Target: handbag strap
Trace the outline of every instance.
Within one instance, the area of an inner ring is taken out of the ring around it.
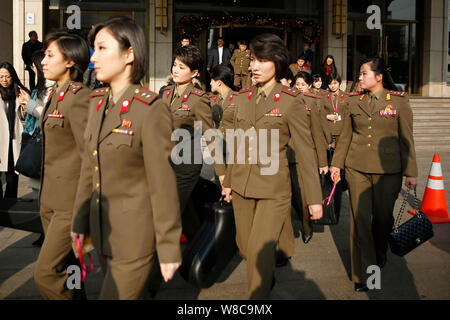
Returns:
[[[411,188],[408,185],[407,189],[407,192],[403,199],[400,209],[399,213],[396,218],[394,225],[394,230],[397,230],[400,225],[400,224],[403,214],[404,213],[407,200],[408,199]],[[418,203],[417,192],[415,188],[414,191],[414,203],[413,210],[418,210]]]

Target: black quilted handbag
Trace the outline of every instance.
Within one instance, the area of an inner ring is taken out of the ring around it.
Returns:
[[[41,135],[39,126],[31,136],[27,133],[22,134],[25,139],[23,138],[21,150],[15,166],[15,170],[19,173],[27,177],[39,179],[41,174],[41,168],[42,148]]]
[[[414,217],[401,225],[399,225],[405,208],[406,200],[409,194],[410,188],[407,189],[407,194],[404,198],[398,215],[394,224],[394,228],[389,235],[388,240],[392,253],[402,257],[429,239],[434,236],[432,224],[424,213],[419,211]],[[415,210],[417,207],[417,201],[416,190],[415,193]]]

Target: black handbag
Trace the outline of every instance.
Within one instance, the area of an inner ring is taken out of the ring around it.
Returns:
[[[214,284],[222,273],[237,251],[237,246],[235,240],[236,233],[233,209],[231,203],[224,202],[222,197],[218,202],[212,203],[207,203],[205,207],[208,214],[205,221],[197,235],[183,252],[183,261],[180,267],[179,271],[182,277],[189,283],[199,288],[207,288]]]
[[[394,224],[394,227],[388,237],[388,241],[391,249],[391,252],[399,256],[403,256],[405,255],[429,239],[434,236],[432,224],[426,215],[422,212],[418,211],[418,213],[406,222],[401,225],[399,225],[404,211],[407,198],[409,194],[410,188],[407,189],[407,194],[404,198],[398,215]],[[415,209],[418,209],[417,202],[416,190],[415,193]]]
[[[15,170],[26,177],[35,178],[39,179],[41,175],[42,148],[41,135],[39,126],[31,136],[27,133],[23,134],[21,150],[18,159],[16,163]]]
[[[323,215],[321,219],[317,220],[313,220],[313,224],[324,225],[334,225],[339,222],[342,191],[342,189],[340,186],[340,182],[337,184],[333,194],[331,194],[334,186],[334,184],[331,178],[330,171],[326,175],[322,173],[320,176],[320,181],[322,189],[323,201]]]

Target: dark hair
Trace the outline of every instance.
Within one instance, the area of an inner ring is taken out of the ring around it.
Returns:
[[[242,45],[248,45],[248,42],[245,40],[239,40],[239,44]]]
[[[134,55],[134,59],[131,70],[130,81],[134,84],[138,84],[145,75],[148,67],[148,45],[144,30],[131,19],[124,16],[115,16],[95,25],[91,30],[88,37],[91,46],[94,47],[95,38],[98,32],[103,29],[107,29],[112,36],[117,40],[122,51],[128,50],[131,46]]]
[[[382,82],[383,87],[388,90],[398,91],[398,87],[396,86],[388,69],[385,63],[384,59],[378,57],[374,57],[372,58],[366,58],[361,61],[359,69],[361,69],[362,65],[367,64],[365,63],[370,63],[370,69],[377,75],[381,74],[383,75]]]
[[[223,37],[219,37],[218,36],[217,41],[219,40],[223,40],[224,42],[224,38]]]
[[[308,85],[312,85],[313,81],[313,80],[312,76],[308,73],[303,71],[301,71],[297,73],[294,79],[294,84],[296,83],[297,79],[302,78]]]
[[[31,37],[34,33],[35,34],[37,35],[37,32],[33,30],[34,31],[30,31],[28,35],[31,39]]]
[[[204,61],[199,48],[195,46],[191,45],[181,47],[176,50],[173,61],[178,58],[180,61],[188,66],[192,72],[195,70],[201,71],[203,67]]]
[[[44,76],[43,71],[42,65],[41,63],[45,56],[45,52],[42,50],[38,50],[33,53],[31,59],[37,70],[37,82],[36,86],[37,92],[37,96],[40,100],[41,99],[45,96],[46,90],[46,80]]]
[[[211,69],[210,75],[211,79],[215,80],[216,81],[220,80],[221,81],[227,86],[233,89],[234,89],[233,82],[233,74],[230,68],[227,67],[222,65],[218,65]]]
[[[289,53],[282,40],[277,35],[269,33],[264,33],[266,34],[261,34],[252,39],[250,46],[250,51],[256,58],[261,59],[266,59],[274,62],[276,69],[276,80],[278,81],[284,78],[287,73],[287,70],[289,66]]]
[[[307,59],[306,56],[302,54],[300,54],[297,59],[297,60],[301,59],[305,61],[306,63]]]
[[[187,40],[191,41],[190,37],[186,34],[183,34],[181,38],[181,40],[187,39]]]
[[[4,62],[0,63],[0,69],[4,68],[4,69],[8,70],[9,73],[12,79],[11,88],[4,88],[4,87],[0,85],[0,94],[3,100],[6,101],[10,99],[13,93],[16,97],[18,97],[20,93],[20,89],[22,89],[28,93],[30,94],[30,91],[23,85],[18,77],[13,65],[8,62]]]
[[[286,75],[282,78],[285,78],[288,82],[290,79],[291,83],[291,85],[292,87],[295,81],[293,80],[295,79],[293,74],[291,70],[288,68],[286,72]]]
[[[44,43],[44,49],[46,50],[51,43],[55,42],[65,59],[73,61],[74,65],[70,69],[70,76],[71,80],[81,82],[83,78],[83,73],[87,68],[89,64],[90,58],[90,54],[89,47],[86,41],[82,38],[80,36],[63,31],[57,31],[47,35],[46,39]]]
[[[330,85],[333,80],[339,81],[337,82],[340,84],[341,84],[342,80],[341,76],[336,72],[332,72],[332,73],[328,75],[327,80],[327,85]]]
[[[327,55],[324,60],[322,64],[322,66],[325,66],[327,63],[327,59],[330,58],[334,61],[332,63],[331,65],[335,68],[336,68],[335,64],[335,60],[333,56],[331,55]]]
[[[315,74],[312,76],[313,82],[320,81],[318,80],[322,81],[322,78],[320,74]]]

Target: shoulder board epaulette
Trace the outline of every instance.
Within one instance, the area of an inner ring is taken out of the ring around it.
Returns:
[[[70,84],[68,89],[74,94],[76,94],[83,86],[83,85],[77,82],[74,82]]]
[[[217,98],[217,96],[215,95],[210,95],[209,98],[211,100],[214,102],[216,102]]]
[[[252,87],[244,87],[246,88],[242,88],[238,93],[240,94],[251,91]]]
[[[147,104],[151,104],[154,100],[158,98],[159,96],[158,94],[152,91],[142,87],[140,88],[135,90],[135,93],[134,98],[138,100]]]
[[[362,95],[362,93],[354,92],[347,92],[346,95],[349,96],[358,96]]]
[[[311,98],[321,99],[321,97],[315,95],[315,94],[307,92],[308,93],[303,93],[304,96],[313,97]]]
[[[198,96],[203,96],[206,92],[202,90],[195,88],[191,90],[191,94],[192,93]]]
[[[109,91],[109,87],[102,87],[104,88],[99,88],[92,91],[91,92],[89,95],[89,97],[92,97],[103,96]]]
[[[407,94],[407,92],[395,91],[389,91],[389,92],[391,95],[396,96],[405,97]]]
[[[164,88],[163,91],[170,90],[171,88],[171,86],[168,86]]]
[[[300,93],[301,92],[297,90],[292,88],[286,87],[280,92],[285,93],[294,97],[297,97]]]

